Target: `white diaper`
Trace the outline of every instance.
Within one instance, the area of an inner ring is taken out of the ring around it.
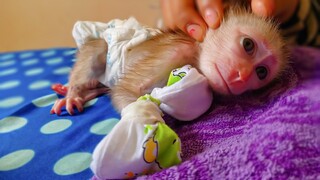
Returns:
[[[110,21],[107,23],[84,21],[78,21],[74,26],[72,33],[78,47],[81,47],[86,41],[94,39],[103,39],[107,42],[108,46],[108,52],[106,58],[106,73],[102,75],[99,79],[100,82],[109,87],[111,87],[114,85],[124,72],[124,67],[126,59],[128,49],[133,47],[155,35],[160,32],[159,30],[147,27],[140,24],[135,18],[131,17],[130,19],[124,20],[115,19]]]

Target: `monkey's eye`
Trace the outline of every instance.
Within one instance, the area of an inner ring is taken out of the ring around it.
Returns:
[[[244,49],[248,55],[253,55],[255,51],[255,44],[253,40],[247,37],[241,39],[241,43]]]
[[[255,70],[257,75],[260,80],[264,80],[267,76],[268,75],[268,71],[266,67],[262,66],[258,66]]]

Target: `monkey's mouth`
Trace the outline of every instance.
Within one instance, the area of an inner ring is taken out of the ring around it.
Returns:
[[[220,77],[227,92],[224,93],[227,94],[232,94],[232,92],[229,87],[222,75],[219,70],[218,66],[215,64],[214,63],[215,68],[218,73]]]

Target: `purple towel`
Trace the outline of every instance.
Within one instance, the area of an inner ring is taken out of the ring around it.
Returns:
[[[166,117],[168,123],[179,135],[182,141],[183,163],[149,176],[139,177],[141,179],[246,179],[320,179],[320,50],[304,47],[294,48],[289,68],[280,78],[271,85],[261,90],[245,94],[239,97],[224,97],[216,96],[214,104],[207,114],[192,122],[179,122],[169,117]]]

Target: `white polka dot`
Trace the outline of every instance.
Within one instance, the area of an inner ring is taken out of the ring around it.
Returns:
[[[51,94],[49,95],[43,96],[32,101],[33,104],[38,107],[44,107],[48,106],[52,104],[54,104],[54,103],[58,98],[59,97],[55,94]]]
[[[69,175],[78,173],[85,170],[85,169],[89,168],[90,164],[92,160],[92,155],[89,153],[83,152],[79,152],[77,153],[73,153],[65,156],[55,163],[54,167],[53,169],[56,174],[61,175]]]
[[[63,62],[63,58],[59,57],[55,57],[57,58],[53,58],[46,60],[46,64],[51,65],[55,65]]]
[[[0,84],[0,90],[4,90],[9,89],[16,87],[20,85],[20,81],[18,80],[10,80],[12,81],[8,81],[1,83]]]
[[[0,67],[7,67],[15,64],[17,62],[14,60],[9,60],[11,61],[6,61],[0,62]]]
[[[37,64],[39,61],[40,60],[35,58],[33,59],[24,60],[22,63],[23,66],[27,66]]]
[[[56,54],[56,51],[54,50],[50,50],[46,51],[42,53],[41,54],[42,57],[47,57],[52,56]]]
[[[0,120],[0,133],[7,133],[21,128],[27,124],[27,119],[21,117],[13,116],[8,116],[10,117],[6,117]]]
[[[19,56],[21,59],[28,58],[34,55],[34,53],[32,52],[26,52],[19,55]]]
[[[100,135],[104,135],[108,134],[119,121],[119,119],[115,118],[109,118],[111,119],[104,120],[96,123],[90,128],[90,132],[94,134]]]
[[[69,67],[64,67],[54,70],[54,72],[53,73],[57,75],[62,75],[69,74],[71,70],[71,68]]]
[[[75,62],[78,60],[75,58],[70,61]]]
[[[13,74],[17,72],[17,69],[16,68],[13,68],[9,69],[0,71],[0,76],[12,75]]]
[[[67,119],[57,119],[59,120],[54,120],[50,122],[49,122],[43,126],[41,128],[41,130],[40,128],[41,133],[46,134],[53,134],[61,132],[67,129],[68,128],[72,125],[72,121]]]
[[[13,170],[19,168],[23,166],[32,160],[35,154],[35,153],[33,150],[29,149],[21,149],[23,150],[18,150],[9,154],[6,155],[0,158],[0,171],[6,171]]]
[[[62,54],[66,56],[75,54],[77,50],[69,50],[67,51],[66,51]]]
[[[32,68],[34,69],[27,70],[25,73],[26,76],[32,76],[40,74],[44,72],[44,69],[42,68]]]
[[[41,80],[34,82],[31,84],[30,84],[28,88],[31,90],[36,90],[45,88],[50,87],[51,83],[50,81],[44,80]]]
[[[0,108],[10,108],[15,106],[23,102],[24,100],[25,99],[21,96],[13,96],[15,97],[11,97],[0,100]]]
[[[6,60],[14,58],[14,54],[3,54],[5,55],[0,55],[0,60]]]
[[[96,99],[93,99],[89,101],[84,104],[84,107],[88,107],[94,105],[98,100],[98,98],[94,98]]]

